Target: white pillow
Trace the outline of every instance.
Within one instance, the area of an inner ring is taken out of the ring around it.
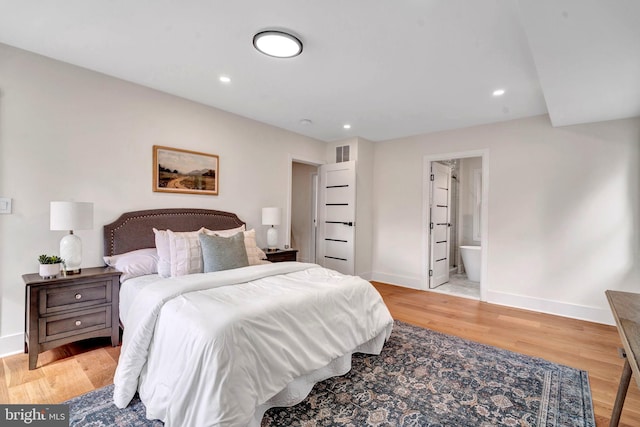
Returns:
[[[204,227],[197,231],[183,232],[174,232],[171,230],[158,230],[154,228],[156,247],[159,259],[158,262],[158,274],[162,277],[174,277],[183,275],[203,272],[203,268],[202,253],[198,233],[205,231],[211,233],[215,233],[220,236],[225,237],[229,237],[237,233],[246,230],[243,224],[242,226],[232,229],[214,231],[205,229]]]
[[[191,274],[203,272],[203,260],[200,242],[198,236],[203,231],[202,230],[191,232],[175,232],[168,230],[170,254],[170,271],[171,277],[176,277]]]
[[[159,276],[165,278],[171,276],[171,257],[169,243],[169,238],[167,230],[158,230],[154,227],[153,229],[155,236],[155,242],[156,246],[157,254],[159,258],[157,268]]]
[[[266,255],[257,245],[255,237],[255,230],[244,231],[244,226],[235,229],[227,230],[209,230],[205,228],[203,230],[206,235],[215,235],[223,237],[230,237],[241,231],[244,233],[244,241],[249,265],[256,265],[265,263],[262,260],[266,259]],[[242,228],[242,230],[238,229]]]
[[[149,248],[147,249],[142,249],[112,256],[107,256],[103,257],[105,263],[110,266],[123,273],[120,277],[121,282],[135,277],[157,273],[157,269],[159,257],[155,248]]]
[[[203,227],[202,231],[209,235],[217,235],[223,237],[231,237],[239,232],[244,232],[245,230],[245,225],[241,225],[240,227],[232,228],[234,229],[218,230],[210,230]]]
[[[262,260],[266,259],[266,255],[257,245],[255,235],[255,231],[256,230],[252,229],[244,232],[244,239],[249,265],[256,265],[263,264]]]

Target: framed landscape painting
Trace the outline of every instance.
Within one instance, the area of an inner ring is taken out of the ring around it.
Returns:
[[[185,193],[208,195],[218,195],[219,181],[219,159],[217,155],[160,146],[153,146],[153,192],[160,192]]]

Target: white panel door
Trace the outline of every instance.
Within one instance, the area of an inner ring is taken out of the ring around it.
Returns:
[[[431,164],[430,225],[429,223],[430,233],[429,288],[434,288],[444,283],[449,281],[450,225],[450,210],[451,194],[449,190],[451,185],[451,168],[441,163],[433,162]]]
[[[323,266],[346,274],[353,275],[355,271],[355,238],[356,192],[355,161],[345,162],[323,165],[319,169],[320,180],[319,187],[318,220],[318,229],[316,257],[316,262]]]

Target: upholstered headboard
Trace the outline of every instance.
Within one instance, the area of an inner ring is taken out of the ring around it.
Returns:
[[[224,230],[238,227],[245,224],[233,213],[221,211],[202,209],[178,208],[144,210],[124,213],[115,221],[104,226],[104,256],[110,256],[127,252],[138,249],[155,247],[155,236],[152,229],[170,229],[174,231],[194,231],[204,227],[213,230]]]

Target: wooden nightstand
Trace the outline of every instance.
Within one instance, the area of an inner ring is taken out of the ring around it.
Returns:
[[[93,337],[110,336],[112,345],[116,347],[119,343],[119,278],[121,273],[109,267],[98,267],[94,268],[83,268],[81,273],[52,279],[44,279],[36,273],[22,275],[25,285],[25,350],[29,355],[29,370],[35,369],[39,353],[69,343]]]
[[[274,262],[295,261],[297,260],[297,255],[298,249],[281,249],[271,250],[264,249],[266,256],[268,261]]]

